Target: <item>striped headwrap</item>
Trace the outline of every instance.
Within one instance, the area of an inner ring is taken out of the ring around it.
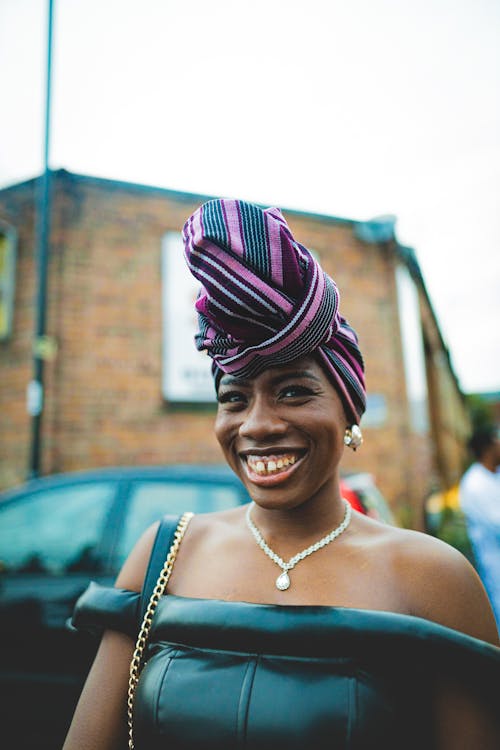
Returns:
[[[206,351],[213,360],[213,371],[217,382],[223,372],[244,378],[254,377],[269,367],[288,363],[314,352],[339,393],[348,419],[358,423],[365,409],[364,368],[356,334],[339,312],[339,294],[335,283],[323,270],[307,249],[295,240],[280,210],[276,208],[263,209],[255,205],[236,200],[211,200],[202,205],[187,221],[183,230],[186,257],[190,272],[203,284],[196,302],[200,329],[195,338],[197,349]]]

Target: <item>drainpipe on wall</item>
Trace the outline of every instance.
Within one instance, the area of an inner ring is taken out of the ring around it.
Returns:
[[[33,355],[33,378],[28,385],[27,394],[27,409],[31,419],[31,439],[28,478],[39,477],[41,465],[42,445],[41,429],[44,404],[44,364],[46,344],[45,332],[46,328],[47,277],[49,250],[51,207],[51,176],[49,166],[50,129],[51,109],[52,42],[53,30],[53,0],[49,0],[48,7],[47,62],[43,173],[37,190],[36,207],[36,301]]]

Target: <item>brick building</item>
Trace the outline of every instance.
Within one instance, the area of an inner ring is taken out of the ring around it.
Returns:
[[[52,217],[48,287],[45,407],[42,426],[42,460],[44,473],[108,465],[219,462],[223,459],[211,431],[215,406],[188,399],[169,399],[163,384],[165,370],[175,358],[165,342],[165,329],[173,324],[165,304],[165,237],[177,237],[187,215],[207,197],[77,175],[62,170],[52,173]],[[397,243],[391,219],[359,222],[283,209],[296,238],[315,252],[326,270],[335,278],[341,291],[341,310],[358,332],[365,359],[369,397],[367,413],[363,423],[365,443],[356,454],[346,451],[343,469],[372,472],[383,492],[402,519],[418,527],[422,502],[432,488],[448,486],[460,476],[464,460],[464,445],[469,426],[467,411],[413,252]],[[12,327],[0,344],[0,488],[12,485],[25,479],[30,449],[30,420],[26,408],[26,387],[31,378],[35,305],[35,198],[37,178],[0,191],[0,238],[9,236],[16,255]]]

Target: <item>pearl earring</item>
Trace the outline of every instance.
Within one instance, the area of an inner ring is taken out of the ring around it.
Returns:
[[[350,448],[354,451],[361,446],[363,442],[363,438],[362,433],[360,428],[356,423],[350,427],[346,427],[344,438],[344,445]]]

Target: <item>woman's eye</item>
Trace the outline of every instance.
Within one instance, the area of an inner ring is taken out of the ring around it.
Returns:
[[[286,398],[296,398],[308,396],[312,395],[313,393],[311,389],[303,386],[294,385],[292,386],[288,386],[281,391],[280,396]]]
[[[217,399],[220,404],[232,404],[236,405],[245,403],[245,399],[244,394],[236,391],[227,391],[219,393]]]

